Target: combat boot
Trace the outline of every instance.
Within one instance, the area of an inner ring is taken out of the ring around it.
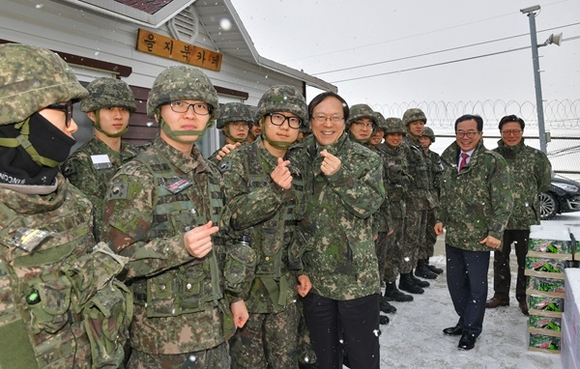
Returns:
[[[393,280],[392,282],[387,282],[384,294],[384,298],[388,301],[397,301],[402,302],[413,301],[413,296],[402,293],[398,288],[397,290],[396,284]]]
[[[421,259],[417,261],[417,266],[415,270],[415,275],[422,278],[431,279],[436,279],[438,275],[430,270],[427,266],[427,264],[424,259]]]
[[[433,272],[434,273],[438,274],[442,274],[443,273],[443,269],[437,267],[429,264],[429,260],[428,257],[425,261],[427,268]]]
[[[396,307],[395,307],[389,303],[386,299],[386,298],[381,296],[380,299],[380,311],[384,312],[385,313],[394,313],[397,311]]]
[[[423,288],[422,288],[415,284],[415,283],[412,279],[412,275],[411,273],[407,273],[405,274],[401,274],[400,277],[399,285],[399,289],[413,294],[423,294],[424,292]]]
[[[426,281],[420,279],[413,275],[413,273],[411,273],[410,276],[411,276],[411,280],[418,286],[422,288],[426,288],[430,286],[430,283]]]

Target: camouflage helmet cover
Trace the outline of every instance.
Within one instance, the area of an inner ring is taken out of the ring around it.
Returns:
[[[287,85],[276,85],[271,87],[265,92],[258,103],[255,117],[257,122],[267,114],[277,112],[289,112],[294,114],[303,120],[303,124],[307,124],[308,114],[306,101],[302,94],[296,87]]]
[[[421,135],[421,136],[425,136],[430,138],[431,142],[434,143],[435,141],[435,137],[434,133],[432,129],[428,127],[424,127],[424,129]]]
[[[30,45],[16,44],[5,44],[0,46],[0,124],[10,124],[23,121],[34,113],[52,104],[71,101],[75,102],[87,96],[88,92],[78,81],[72,70],[62,58],[50,50]]]
[[[230,102],[232,103],[227,103],[220,106],[220,114],[217,120],[217,128],[220,129],[224,128],[228,123],[241,121],[246,122],[251,126],[254,118],[249,106],[245,104],[236,102]]]
[[[355,104],[350,107],[350,112],[347,122],[346,120],[346,124],[347,130],[353,122],[361,118],[370,118],[373,122],[373,130],[377,126],[378,122],[374,111],[366,104]]]
[[[86,87],[89,92],[89,97],[83,100],[80,105],[80,109],[84,112],[96,111],[102,108],[117,107],[123,107],[129,110],[130,114],[133,114],[136,110],[134,94],[128,85],[124,81],[107,77],[102,77],[94,80]]]
[[[405,135],[406,134],[406,130],[404,125],[401,119],[394,117],[388,117],[390,118],[386,118],[386,127],[385,134],[395,134],[397,133]]]
[[[155,80],[149,94],[147,102],[147,113],[148,117],[153,118],[158,108],[162,105],[178,100],[200,100],[207,104],[211,105],[212,109],[208,128],[219,115],[218,95],[211,82],[204,72],[197,68],[189,66],[170,66],[160,73]]]
[[[377,127],[386,131],[387,127],[387,124],[385,119],[381,112],[375,111],[374,113],[376,121],[377,121]]]
[[[417,108],[413,108],[406,110],[403,116],[402,120],[406,128],[410,123],[417,121],[423,121],[426,125],[427,123],[427,119],[424,113],[421,109]]]

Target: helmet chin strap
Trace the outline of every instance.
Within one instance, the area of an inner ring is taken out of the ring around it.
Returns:
[[[349,131],[349,138],[353,141],[357,142],[361,144],[365,144],[370,141],[370,137],[365,139],[356,139],[354,135]]]
[[[113,138],[117,138],[123,136],[128,130],[128,126],[126,127],[122,130],[116,133],[112,134],[105,131],[101,128],[100,121],[100,109],[99,109],[94,112],[95,116],[95,120],[93,123],[93,125],[95,129],[109,137]]]
[[[163,118],[159,114],[159,121],[161,128],[167,136],[178,142],[187,144],[195,142],[191,140],[183,140],[178,136],[195,136],[199,137],[196,140],[203,136],[208,128],[207,123],[203,130],[188,130],[184,131],[172,130]]]
[[[55,168],[60,164],[59,162],[44,156],[41,156],[35,148],[34,148],[29,140],[30,130],[29,121],[30,123],[30,117],[29,117],[23,121],[16,124],[15,128],[21,132],[17,137],[13,138],[0,138],[0,146],[5,147],[11,148],[15,148],[21,145],[35,163],[39,165],[44,166],[51,168]]]
[[[224,127],[223,131],[225,136],[231,140],[237,143],[238,142],[242,143],[242,142],[246,141],[246,138],[235,137],[231,135],[230,130],[230,125],[228,124]]]

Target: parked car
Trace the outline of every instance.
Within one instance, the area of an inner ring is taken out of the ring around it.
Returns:
[[[551,188],[547,191],[540,194],[540,208],[541,220],[553,219],[557,214],[580,211],[580,183],[571,179],[556,174],[552,179]]]

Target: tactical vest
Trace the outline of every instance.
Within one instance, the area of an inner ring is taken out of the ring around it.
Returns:
[[[212,236],[213,250],[201,260],[195,259],[182,265],[149,278],[135,281],[132,286],[136,303],[144,304],[147,311],[147,317],[167,317],[204,311],[219,306],[218,301],[223,298],[222,288],[223,282],[216,254],[225,244],[225,240],[217,234]],[[149,171],[154,174],[155,184],[153,223],[150,230],[149,239],[168,237],[181,234],[206,223],[210,218],[214,224],[218,223],[220,212],[224,206],[222,193],[218,179],[220,174],[210,175],[205,172],[197,175],[201,183],[207,186],[199,186],[197,192],[205,204],[210,198],[210,207],[197,208],[192,198],[196,193],[193,186],[197,186],[193,178],[183,178],[163,156],[153,150],[155,157],[148,158],[146,152],[136,159],[148,167]],[[190,186],[176,193],[171,192],[167,187],[179,179],[185,179],[190,182]],[[212,170],[206,167],[207,172]]]
[[[90,248],[95,244],[90,228],[91,211],[88,203],[79,202],[74,194],[65,194],[66,198],[61,206],[42,212],[20,215],[0,202],[0,333],[0,368],[90,368],[117,367],[123,360],[123,346],[132,312],[126,310],[125,297],[121,291],[124,287],[117,282],[112,286],[112,277],[124,267],[117,263],[114,257],[95,257]],[[52,235],[41,240],[35,248],[27,247],[24,241],[43,231],[50,231]],[[112,288],[104,288],[102,282]]]
[[[285,292],[291,282],[287,277],[289,270],[289,253],[294,252],[288,248],[297,241],[297,214],[301,212],[297,207],[297,201],[293,199],[283,205],[283,211],[278,211],[269,219],[252,228],[250,232],[251,236],[252,248],[256,251],[258,260],[255,274],[268,289],[270,297],[275,304],[285,306],[287,302]],[[262,188],[271,185],[272,180],[269,174],[272,170],[269,166],[260,156],[257,145],[252,145],[250,151],[245,155],[246,165],[248,169],[248,180],[247,185],[251,193]],[[293,175],[292,184],[299,199],[304,189],[302,177],[297,169],[289,167]],[[298,201],[302,205],[304,201]]]

